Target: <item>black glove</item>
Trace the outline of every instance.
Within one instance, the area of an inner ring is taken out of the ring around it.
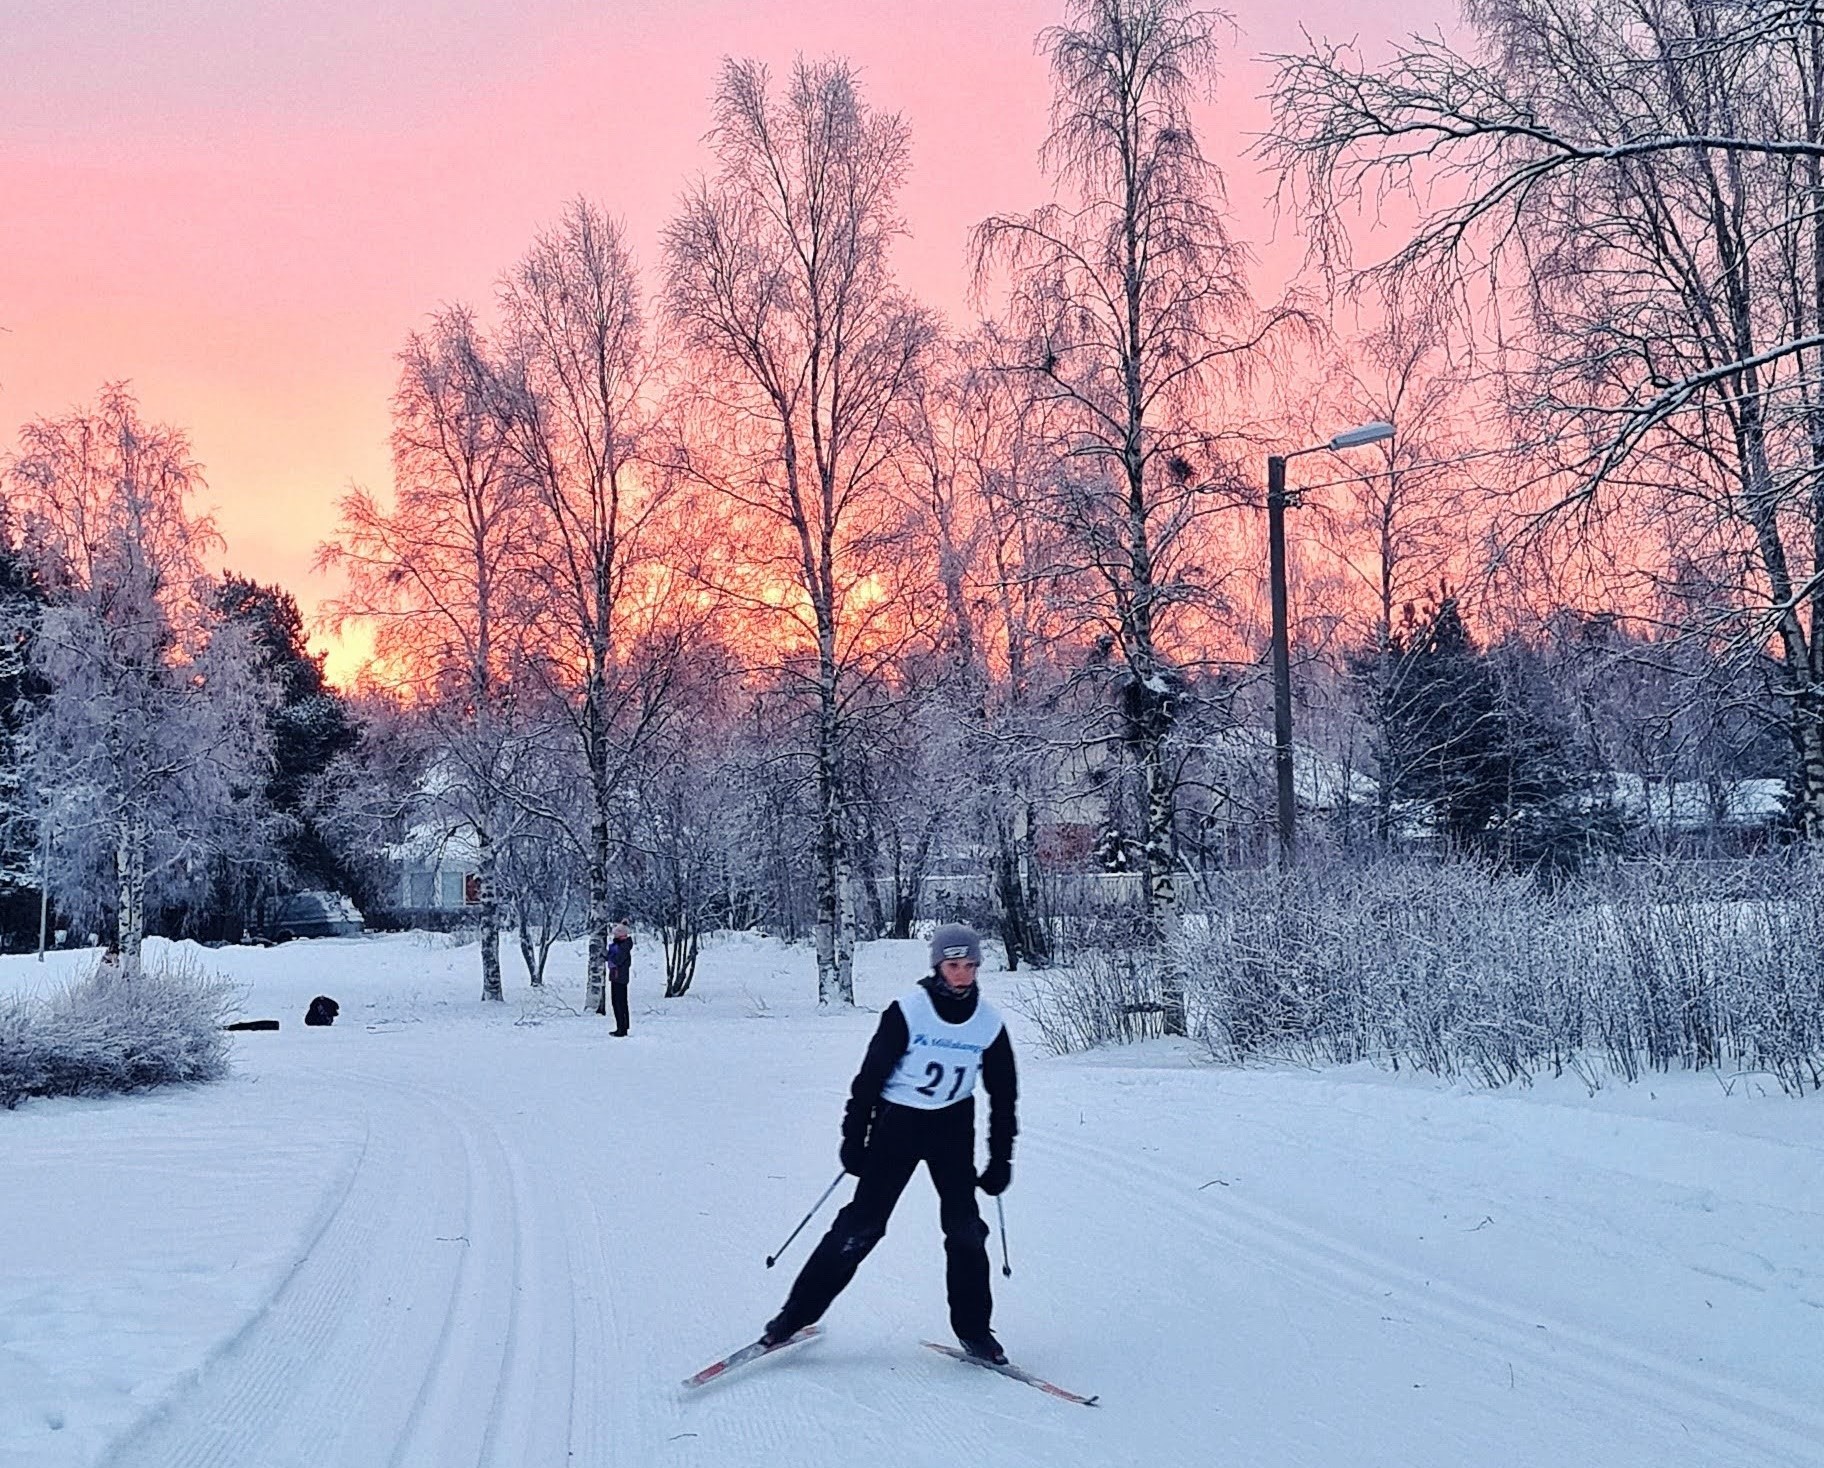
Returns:
[[[839,1157],[842,1168],[847,1173],[858,1177],[862,1175],[865,1164],[867,1149],[865,1141],[859,1138],[845,1137],[839,1151]]]
[[[1009,1187],[1011,1179],[1011,1162],[1005,1159],[993,1158],[978,1176],[977,1185],[982,1192],[990,1196],[999,1196]]]

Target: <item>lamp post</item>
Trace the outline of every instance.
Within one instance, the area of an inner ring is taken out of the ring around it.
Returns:
[[[1274,686],[1274,753],[1276,788],[1276,824],[1280,870],[1290,870],[1296,855],[1296,814],[1293,772],[1291,682],[1290,677],[1285,519],[1289,498],[1286,487],[1286,467],[1288,460],[1307,454],[1363,446],[1388,440],[1396,433],[1391,422],[1375,421],[1336,435],[1328,443],[1269,457],[1267,498],[1271,616],[1271,655]]]

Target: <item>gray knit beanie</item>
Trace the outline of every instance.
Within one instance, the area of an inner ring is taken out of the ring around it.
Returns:
[[[981,941],[977,933],[969,927],[958,924],[940,924],[932,935],[930,950],[932,968],[935,972],[944,959],[968,959],[979,964],[981,960]]]

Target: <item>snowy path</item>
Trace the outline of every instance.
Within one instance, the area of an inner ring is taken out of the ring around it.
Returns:
[[[563,1301],[558,1279],[533,1275],[524,1256],[545,1236],[521,1216],[518,1182],[498,1134],[481,1113],[447,1092],[354,1074],[332,1074],[338,1105],[361,1107],[361,1145],[308,1231],[299,1261],[270,1300],[222,1350],[192,1389],[180,1395],[105,1461],[120,1465],[312,1464],[348,1461],[351,1438],[359,1459],[399,1466],[486,1463],[499,1433],[550,1419],[530,1408],[540,1381],[522,1353],[521,1301]],[[540,1460],[553,1461],[550,1444],[527,1432],[520,1442]]]
[[[996,1277],[998,1329],[1019,1362],[1104,1401],[1089,1412],[919,1349],[920,1337],[946,1338],[935,1199],[921,1176],[820,1340],[686,1396],[680,1378],[751,1335],[776,1305],[818,1225],[769,1274],[761,1263],[831,1178],[840,1098],[873,1016],[812,1013],[806,956],[755,943],[711,951],[698,999],[637,1007],[628,1041],[559,1009],[475,1006],[466,954],[400,940],[216,955],[254,983],[247,1012],[295,1015],[318,988],[344,1001],[337,1028],[242,1037],[238,1076],[221,1086],[124,1102],[32,1104],[1,1118],[0,1236],[22,1241],[0,1265],[0,1464],[8,1468],[535,1468],[539,1465],[859,1465],[980,1461],[1020,1468],[1172,1464],[1288,1465],[1537,1463],[1824,1465],[1824,1148],[1816,1103],[1722,1092],[1713,1079],[1677,1077],[1591,1099],[1572,1086],[1489,1096],[1384,1075],[1216,1072],[1157,1051],[1062,1062],[1025,1050],[1023,1132],[1007,1207],[1014,1277]],[[910,949],[868,948],[863,1005],[883,1003],[911,971]]]

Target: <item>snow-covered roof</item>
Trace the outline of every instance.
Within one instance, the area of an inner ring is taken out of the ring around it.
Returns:
[[[390,860],[418,865],[451,867],[472,871],[479,865],[479,849],[473,828],[465,823],[454,825],[436,822],[421,822],[411,827],[403,839],[383,848],[383,855]]]
[[[1374,801],[1379,787],[1373,777],[1295,740],[1293,746],[1293,774],[1295,799],[1309,809],[1330,809],[1349,801],[1362,803]],[[1263,769],[1271,764],[1274,746],[1272,736],[1262,729],[1240,727],[1223,731],[1200,741],[1198,747],[1215,756],[1240,761],[1263,761]]]

